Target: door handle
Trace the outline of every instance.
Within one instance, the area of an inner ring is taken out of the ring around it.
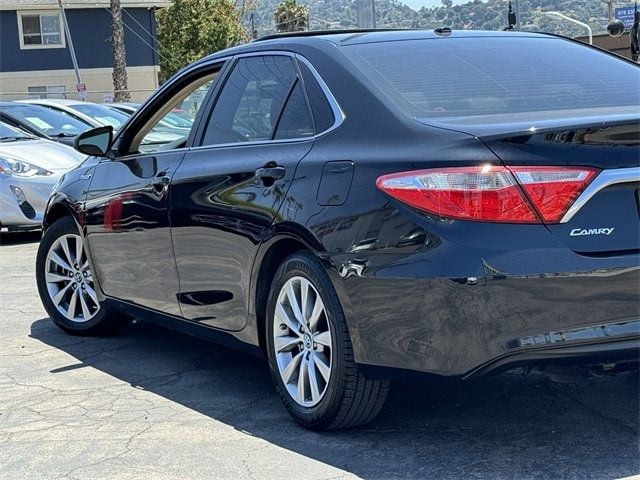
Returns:
[[[170,184],[171,176],[170,178],[169,172],[163,171],[154,176],[151,181],[151,185],[158,187],[165,187],[169,185]]]
[[[274,165],[267,164],[263,167],[257,169],[255,173],[256,176],[261,179],[263,184],[268,187],[272,186],[275,181],[284,177],[285,175],[285,167]]]
[[[262,179],[268,179],[275,180],[283,178],[285,175],[285,167],[279,166],[267,166],[256,169],[256,176]]]

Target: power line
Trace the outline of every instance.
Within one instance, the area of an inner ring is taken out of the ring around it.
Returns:
[[[132,33],[143,43],[147,46],[153,51],[160,57],[166,61],[170,60],[163,55],[162,55],[159,50],[157,50],[154,46],[150,44],[143,38],[133,29],[123,21],[123,26],[129,30]],[[104,7],[104,9],[110,12],[109,8]]]
[[[162,45],[160,41],[149,31],[139,22],[136,19],[130,12],[129,13],[125,7],[121,10],[132,19],[144,32],[148,34],[150,38],[154,39],[157,44],[161,46]]]

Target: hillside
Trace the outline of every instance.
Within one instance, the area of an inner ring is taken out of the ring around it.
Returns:
[[[497,30],[506,27],[507,4],[506,0],[489,0],[485,2],[477,0],[462,4],[453,5],[450,0],[443,0],[443,5],[430,8],[424,7],[416,11],[397,0],[376,0],[376,11],[377,27],[416,28],[433,28],[446,26],[455,29],[478,29]],[[595,33],[604,33],[608,19],[606,4],[598,0],[520,0],[520,19],[523,30],[552,32],[572,36],[585,34],[585,30],[575,25],[543,15],[543,11],[558,11],[589,24]],[[347,28],[356,26],[356,0],[298,0],[309,7],[311,29]],[[279,0],[258,0],[254,20],[260,35],[274,32],[273,12]]]

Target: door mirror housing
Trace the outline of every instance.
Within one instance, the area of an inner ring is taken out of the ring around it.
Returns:
[[[78,135],[74,141],[74,148],[80,152],[89,155],[105,157],[107,156],[111,148],[113,139],[113,126],[102,126],[104,127],[93,128]]]

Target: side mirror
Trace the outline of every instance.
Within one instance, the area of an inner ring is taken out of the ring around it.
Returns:
[[[87,155],[100,156],[107,156],[112,144],[113,136],[113,126],[104,126],[85,131],[77,136],[74,141],[74,148],[80,152]]]

